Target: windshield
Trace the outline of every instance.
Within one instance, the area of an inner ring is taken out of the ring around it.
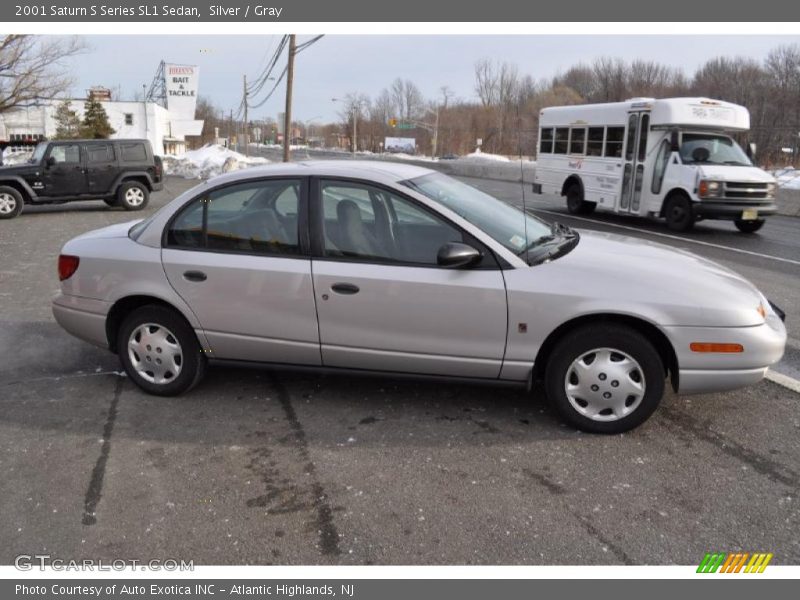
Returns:
[[[41,162],[43,158],[47,148],[47,143],[40,143],[36,146],[30,161],[33,163],[37,163]]]
[[[736,142],[729,137],[720,135],[699,133],[683,133],[680,151],[681,160],[685,164],[711,164],[741,166],[753,166],[746,154]]]
[[[516,254],[524,252],[530,241],[539,240],[552,235],[552,230],[550,225],[530,215],[526,215],[519,209],[497,199],[471,186],[440,173],[433,173],[401,183],[440,203],[483,231],[505,247]]]

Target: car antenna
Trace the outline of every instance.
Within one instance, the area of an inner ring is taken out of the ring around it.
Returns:
[[[520,169],[520,181],[522,196],[523,220],[525,244],[525,259],[527,263],[529,248],[527,218],[528,215],[526,206],[525,191],[524,170],[522,148],[522,125],[519,108],[519,99],[517,99],[516,107],[517,127],[518,150]]]

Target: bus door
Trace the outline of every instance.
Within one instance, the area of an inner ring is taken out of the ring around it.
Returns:
[[[617,212],[638,214],[641,202],[641,197],[646,159],[646,151],[650,117],[649,112],[631,112],[628,119],[627,134],[623,156],[624,162],[621,189]]]

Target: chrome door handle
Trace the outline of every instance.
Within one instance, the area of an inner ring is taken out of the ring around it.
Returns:
[[[336,283],[331,286],[332,291],[337,292],[335,293],[346,295],[352,295],[357,293],[360,291],[358,286],[348,283]]]
[[[207,280],[207,275],[200,271],[187,271],[183,273],[184,280],[185,279],[188,281],[197,282],[201,282]]]

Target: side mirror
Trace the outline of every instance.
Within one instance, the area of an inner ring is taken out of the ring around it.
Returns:
[[[473,247],[463,243],[454,242],[450,242],[443,245],[439,250],[437,256],[437,263],[441,266],[448,268],[459,268],[471,266],[479,261],[481,257],[481,253]]]
[[[756,144],[752,142],[748,144],[746,149],[746,153],[748,157],[751,161],[754,161],[756,153]]]
[[[680,148],[679,141],[679,133],[677,129],[672,129],[670,136],[670,148],[671,152],[679,152]]]
[[[53,156],[49,156],[46,160],[45,163],[46,167],[50,168],[56,165],[56,160]]]

